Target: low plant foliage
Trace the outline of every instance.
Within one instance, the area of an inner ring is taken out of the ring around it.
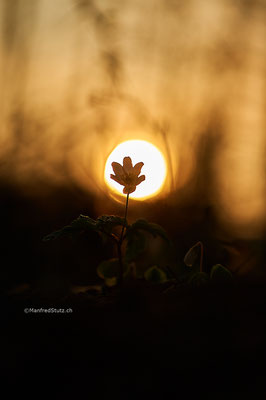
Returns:
[[[144,279],[152,284],[163,284],[169,281],[173,282],[175,286],[180,283],[186,282],[191,285],[199,286],[210,281],[217,282],[227,282],[232,279],[232,275],[229,270],[219,264],[212,267],[210,275],[203,271],[203,246],[202,242],[198,242],[189,249],[184,258],[184,265],[188,267],[186,271],[177,267],[178,274],[174,273],[168,265],[159,266],[153,264],[155,263],[145,257],[146,268],[140,268],[137,261],[145,252],[152,237],[153,238],[160,237],[165,244],[164,251],[169,252],[172,245],[165,230],[159,225],[154,223],[149,222],[145,219],[139,219],[130,225],[127,220],[129,195],[136,190],[137,186],[146,179],[145,175],[140,175],[143,166],[143,162],[138,162],[134,167],[131,158],[127,156],[123,160],[123,166],[116,162],[112,163],[114,174],[109,175],[113,180],[124,186],[123,193],[127,195],[126,199],[125,214],[124,218],[114,215],[103,215],[97,218],[96,220],[82,214],[68,225],[44,237],[43,241],[49,241],[65,236],[69,236],[73,237],[87,231],[91,231],[95,232],[101,236],[104,244],[110,240],[116,248],[117,252],[117,258],[111,258],[100,263],[97,267],[97,274],[103,280],[105,287],[111,287],[118,284],[121,290],[124,279]]]

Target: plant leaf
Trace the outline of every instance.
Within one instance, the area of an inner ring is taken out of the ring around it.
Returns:
[[[203,272],[197,272],[193,274],[192,275],[189,280],[189,283],[193,285],[194,286],[200,286],[207,283],[209,279],[209,277],[207,273]]]
[[[79,217],[66,226],[61,229],[51,233],[43,238],[44,241],[53,240],[65,235],[71,235],[79,233],[83,231],[89,230],[93,230],[99,233],[110,234],[115,226],[123,226],[124,222],[124,219],[118,216],[108,215],[104,215],[99,217],[95,220],[87,216],[81,214]],[[125,225],[127,227],[127,221]]]
[[[106,260],[100,263],[97,268],[97,272],[98,276],[102,279],[108,280],[109,279],[117,278],[119,270],[119,262],[118,258],[111,258],[113,259]],[[124,262],[123,264],[124,268],[123,276],[125,277],[128,273],[129,272],[129,268],[128,264]]]
[[[211,270],[210,277],[212,281],[221,282],[227,282],[231,280],[232,280],[233,277],[232,274],[227,268],[220,264],[217,264],[213,266]]]
[[[76,234],[81,232],[86,231],[96,230],[96,221],[89,217],[81,214],[78,218],[73,221],[68,225],[59,230],[55,231],[50,234],[49,234],[43,238],[43,241],[55,240],[62,236]]]
[[[101,232],[110,233],[111,233],[114,227],[119,226],[123,226],[125,222],[125,226],[127,227],[128,226],[127,221],[125,221],[125,219],[118,216],[110,215],[103,215],[99,217],[98,216],[96,223],[96,229]]]
[[[167,281],[168,280],[167,277],[166,273],[161,269],[156,266],[151,266],[144,274],[144,278],[148,281],[155,283],[163,283]]]
[[[184,262],[187,266],[191,267],[196,263],[200,256],[201,252],[201,244],[202,243],[198,242],[189,249],[184,258]]]
[[[166,240],[167,242],[171,242],[170,241],[164,229],[159,225],[154,223],[150,223],[144,219],[139,219],[128,228],[127,233],[129,232],[129,233],[134,231],[143,230],[148,232],[152,234],[154,237],[159,236]]]
[[[112,287],[116,285],[117,283],[117,277],[113,277],[111,278],[106,278],[105,281],[105,285],[109,287]]]
[[[125,258],[127,262],[131,262],[136,260],[137,257],[145,251],[146,247],[146,242],[147,244],[146,238],[142,233],[137,231],[128,233],[128,241],[127,239]]]

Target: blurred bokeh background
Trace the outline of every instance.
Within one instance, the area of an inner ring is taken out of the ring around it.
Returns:
[[[83,243],[42,244],[41,240],[44,235],[68,223],[82,213],[96,217],[100,214],[121,214],[124,206],[112,199],[104,182],[104,163],[115,146],[124,140],[133,139],[149,140],[164,153],[168,164],[168,183],[159,197],[146,202],[131,203],[129,218],[145,217],[164,226],[174,241],[180,263],[188,248],[200,239],[206,245],[205,260],[207,266],[222,261],[238,274],[265,276],[266,168],[265,102],[266,64],[266,0],[100,0],[0,0],[0,83],[1,87],[0,128],[0,185],[2,233],[1,265],[4,285],[9,287],[11,282],[46,281],[48,287],[52,281],[62,286],[69,273],[74,282],[88,280],[88,270],[95,272],[101,247],[95,238],[85,238]],[[94,240],[94,253],[88,244]]]

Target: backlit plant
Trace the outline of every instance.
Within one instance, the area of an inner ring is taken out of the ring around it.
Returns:
[[[110,287],[118,284],[121,290],[124,279],[140,278],[155,283],[162,283],[169,282],[170,285],[167,290],[175,287],[181,284],[185,283],[197,286],[207,283],[208,281],[217,282],[215,281],[226,282],[232,278],[231,272],[226,268],[219,264],[214,265],[211,270],[210,275],[203,271],[203,246],[202,242],[198,242],[188,250],[184,258],[184,265],[175,272],[166,264],[162,266],[153,265],[148,259],[146,268],[140,270],[137,265],[137,260],[145,251],[148,238],[160,236],[166,244],[166,251],[169,252],[171,244],[165,231],[160,225],[148,222],[144,219],[139,219],[130,225],[127,220],[129,199],[129,195],[135,191],[138,185],[145,180],[145,176],[140,174],[143,166],[143,162],[139,162],[133,167],[131,157],[124,157],[122,166],[116,162],[112,163],[113,173],[110,177],[124,187],[123,192],[126,196],[125,214],[123,218],[119,216],[111,215],[102,215],[95,220],[88,216],[82,215],[63,228],[48,235],[43,239],[46,241],[53,240],[65,235],[72,236],[87,231],[93,231],[98,233],[105,241],[110,240],[116,248],[117,257],[105,260],[97,266],[97,275],[104,280],[105,285]]]
[[[138,271],[136,265],[135,261],[145,250],[147,242],[147,236],[145,233],[154,237],[159,236],[169,245],[171,245],[166,233],[162,227],[156,224],[148,222],[144,219],[139,219],[130,225],[128,223],[127,218],[129,199],[129,195],[134,192],[139,184],[145,180],[145,176],[140,174],[143,166],[143,162],[139,162],[133,167],[131,157],[124,157],[123,162],[123,166],[116,162],[111,163],[114,172],[110,178],[124,186],[123,191],[126,196],[125,214],[123,218],[119,216],[111,215],[102,215],[95,220],[88,216],[82,215],[63,228],[48,235],[43,239],[46,241],[56,239],[65,235],[74,235],[86,231],[94,231],[101,235],[103,239],[112,241],[117,250],[117,258],[112,258],[104,261],[98,265],[97,270],[98,276],[103,279],[107,286],[113,286],[117,284],[122,287],[124,279],[140,277],[153,282],[162,283],[167,281],[167,272],[155,265],[149,265],[145,271]],[[122,252],[122,245],[126,242],[125,250]]]

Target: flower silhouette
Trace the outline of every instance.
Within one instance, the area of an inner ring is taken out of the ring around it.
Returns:
[[[123,166],[116,162],[112,162],[112,167],[115,175],[111,174],[110,177],[114,180],[120,184],[124,186],[123,193],[126,194],[130,194],[136,190],[136,186],[140,184],[140,183],[146,179],[144,175],[139,176],[139,175],[144,164],[145,163],[141,162],[137,163],[133,168],[131,157],[124,157],[123,162]]]

